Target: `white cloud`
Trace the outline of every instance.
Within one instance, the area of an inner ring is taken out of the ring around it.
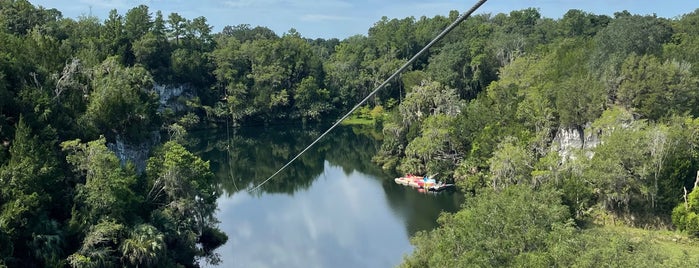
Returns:
[[[339,0],[320,1],[312,0],[237,0],[228,0],[224,1],[224,5],[233,8],[265,7],[270,9],[289,8],[304,10],[309,9],[332,9],[349,8],[353,6],[351,3]]]
[[[268,1],[264,1],[246,0],[230,0],[224,2],[224,5],[234,8],[244,8],[251,7],[257,4],[258,5],[262,2],[270,2]]]
[[[121,7],[125,5],[125,2],[120,0],[82,0],[79,2],[93,6],[100,7]]]
[[[319,9],[332,8],[350,8],[354,6],[352,3],[344,1],[338,0],[317,1],[315,0],[298,0],[293,2],[293,4],[298,7],[307,8]]]
[[[317,14],[307,14],[302,16],[301,16],[300,20],[303,21],[313,22],[330,21],[346,21],[353,20],[356,18],[344,16],[331,15]]]

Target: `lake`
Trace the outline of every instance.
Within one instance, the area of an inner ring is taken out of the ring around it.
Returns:
[[[193,133],[190,147],[203,158],[210,161],[212,169],[220,180],[224,193],[218,200],[220,227],[229,237],[228,242],[217,250],[222,259],[221,267],[392,267],[400,263],[404,255],[410,253],[412,249],[409,239],[416,231],[433,229],[441,211],[455,212],[462,201],[462,195],[457,193],[422,194],[413,189],[394,184],[395,174],[386,174],[370,160],[380,146],[380,136],[376,131],[362,127],[338,127],[312,149],[254,193],[246,191],[266,179],[324,131],[292,126],[252,127],[223,130],[212,130]]]

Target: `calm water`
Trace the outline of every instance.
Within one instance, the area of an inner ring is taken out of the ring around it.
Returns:
[[[335,130],[319,144],[255,193],[244,191],[265,180],[322,132],[286,127],[244,128],[227,131],[210,131],[195,133],[192,147],[205,159],[210,161],[225,190],[224,195],[218,200],[220,227],[230,238],[218,251],[222,258],[222,267],[391,267],[400,263],[404,255],[412,251],[409,239],[416,231],[434,228],[440,211],[456,211],[461,195],[454,193],[426,195],[393,183],[393,175],[385,174],[370,161],[380,144],[373,132],[345,126]]]

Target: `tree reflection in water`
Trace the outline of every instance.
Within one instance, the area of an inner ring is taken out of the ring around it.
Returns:
[[[448,193],[435,195],[419,193],[413,189],[397,185],[392,180],[398,175],[386,173],[377,165],[370,161],[380,146],[380,134],[371,128],[345,126],[337,128],[283,171],[263,186],[257,195],[279,193],[292,195],[296,192],[306,190],[323,174],[325,160],[332,165],[341,167],[345,175],[357,171],[381,180],[386,200],[395,214],[406,221],[406,233],[411,236],[417,231],[431,229],[436,226],[436,219],[442,211],[455,212],[463,200],[463,195],[458,193]],[[212,170],[218,177],[223,188],[228,196],[253,187],[262,182],[275,172],[322,133],[318,129],[296,126],[269,126],[265,127],[248,127],[232,129],[228,132],[219,129],[202,131],[191,133],[190,148],[204,159],[210,161]]]

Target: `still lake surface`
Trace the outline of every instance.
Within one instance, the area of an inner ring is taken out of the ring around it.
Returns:
[[[221,267],[392,267],[400,263],[404,255],[413,251],[409,239],[416,231],[433,229],[441,211],[455,212],[463,196],[457,193],[422,194],[413,189],[394,184],[395,174],[386,174],[370,160],[380,146],[379,135],[370,129],[344,126],[334,130],[313,148],[257,191],[251,194],[246,190],[263,181],[323,132],[294,126],[276,126],[271,127],[251,127],[226,130],[211,130],[192,133],[191,148],[204,159],[209,161],[224,190],[224,194],[218,200],[220,227],[229,237],[228,242],[216,251],[222,256]]]

